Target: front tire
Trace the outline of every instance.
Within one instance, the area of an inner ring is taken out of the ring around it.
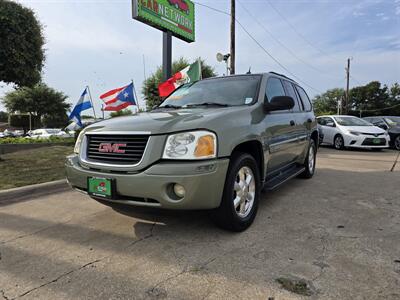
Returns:
[[[228,170],[225,183],[223,195],[220,207],[214,210],[212,216],[215,223],[222,228],[232,231],[239,232],[246,230],[253,222],[257,213],[258,205],[260,194],[260,176],[256,161],[251,155],[239,152],[233,154],[231,160]]]
[[[344,148],[344,140],[342,136],[340,135],[336,135],[334,139],[334,148],[337,150],[343,150]]]
[[[308,179],[313,177],[313,176],[315,172],[316,158],[316,154],[317,150],[315,142],[312,138],[310,141],[309,148],[307,154],[307,156],[304,163],[305,170],[301,173],[299,177]]]
[[[396,135],[393,145],[394,145],[394,149],[399,150],[400,150],[400,135],[398,135],[397,137]]]

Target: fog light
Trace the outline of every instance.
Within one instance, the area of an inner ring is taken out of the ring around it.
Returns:
[[[173,190],[174,190],[175,195],[179,197],[179,198],[183,198],[185,195],[185,189],[182,185],[178,184],[174,184]]]

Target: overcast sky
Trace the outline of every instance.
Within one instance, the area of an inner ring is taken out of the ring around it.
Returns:
[[[388,84],[400,81],[400,0],[382,1],[292,1],[260,0],[254,1],[242,0],[237,2],[237,19],[248,31],[286,70],[271,59],[241,28],[237,26],[237,73],[246,73],[251,66],[252,72],[276,71],[300,79],[310,96],[330,88],[345,86],[345,60],[351,56],[351,87],[375,80]],[[125,85],[133,79],[141,98],[140,90],[145,74],[149,76],[162,61],[162,32],[132,19],[130,0],[108,1],[61,1],[18,1],[33,9],[43,26],[46,39],[46,61],[44,71],[44,81],[50,86],[66,93],[71,103],[75,103],[86,85],[90,86],[97,112],[101,107],[99,95],[111,89]],[[185,57],[192,60],[200,56],[213,66],[220,76],[225,72],[225,65],[216,61],[216,52],[229,53],[229,16],[222,14],[196,4],[196,42],[190,44],[173,38],[173,58]],[[229,13],[230,0],[198,1]],[[0,96],[11,87],[0,84]],[[143,66],[143,55],[146,63],[145,73]]]

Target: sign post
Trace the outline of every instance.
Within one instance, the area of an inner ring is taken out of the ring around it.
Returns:
[[[195,7],[193,2],[189,0],[132,0],[132,15],[134,19],[149,25],[163,31],[163,73],[164,81],[171,77],[172,73],[172,36],[190,43],[195,41]]]
[[[165,81],[171,77],[172,75],[172,36],[171,32],[165,31],[167,32],[163,32],[163,62],[162,66],[163,72],[163,81]]]

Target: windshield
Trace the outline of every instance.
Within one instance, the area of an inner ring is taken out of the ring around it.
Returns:
[[[197,106],[207,105],[236,106],[251,104],[256,100],[257,94],[257,90],[262,76],[256,75],[252,76],[247,76],[225,77],[207,80],[204,80],[183,86],[171,94],[159,107],[169,107],[173,108]]]
[[[400,117],[386,117],[384,118],[387,123],[391,126],[393,126],[400,125]]]
[[[366,121],[356,117],[335,117],[336,122],[340,125],[343,126],[372,126],[372,124]]]

